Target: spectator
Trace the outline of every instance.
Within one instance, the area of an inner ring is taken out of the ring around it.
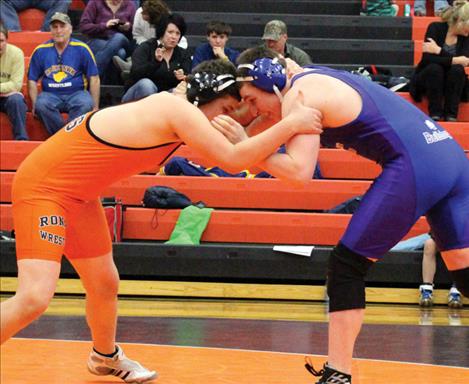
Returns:
[[[309,55],[304,51],[292,45],[287,43],[288,37],[286,24],[280,20],[270,20],[265,26],[264,33],[262,38],[265,42],[265,46],[277,52],[285,58],[289,58],[291,59],[301,66],[311,65],[312,61]]]
[[[140,0],[131,0],[135,3],[135,7],[138,8],[140,5]],[[87,5],[90,0],[82,0],[85,5]]]
[[[133,1],[129,0],[90,0],[87,5],[82,15],[80,22],[80,28],[81,32],[87,35],[90,40],[86,41],[95,55],[99,73],[103,82],[112,83],[116,81],[117,76],[117,72],[112,64],[112,58],[116,55],[124,59],[130,54],[132,34],[131,36],[133,19],[135,14],[135,5]]]
[[[210,21],[206,27],[206,33],[208,42],[198,46],[195,51],[192,61],[192,68],[204,61],[218,59],[225,59],[235,63],[239,53],[238,51],[225,46],[233,29],[227,24],[220,21]]]
[[[427,12],[426,11],[426,4],[427,0],[415,0],[414,5],[414,15],[417,16],[426,16]],[[444,0],[433,0],[434,6],[434,15],[437,16],[441,16],[442,12],[449,6],[448,1]]]
[[[65,123],[60,113],[63,112],[68,113],[70,120],[99,107],[99,96],[100,82],[96,65],[92,52],[86,44],[76,39],[71,39],[72,27],[70,19],[65,13],[55,13],[51,19],[51,29],[52,39],[36,47],[32,55],[28,75],[28,89],[32,102],[32,110],[43,122],[48,132],[52,135],[60,129]],[[38,87],[37,83],[41,79],[42,91],[38,96]],[[89,85],[89,92],[86,90]]]
[[[167,5],[162,0],[145,0],[140,8],[137,9],[134,19],[132,32],[135,43],[139,45],[145,41],[155,37],[156,33],[155,26],[158,25],[163,16],[168,16],[171,12]],[[127,60],[123,60],[118,56],[114,56],[113,61],[119,70],[126,74],[130,73],[131,63],[131,58],[127,58]],[[187,40],[183,35],[178,45],[178,46],[184,49],[188,48]]]
[[[427,29],[423,46],[423,56],[415,71],[410,83],[410,93],[415,101],[421,101],[424,94],[428,97],[429,107],[429,114],[434,120],[439,121],[445,119],[449,121],[456,121],[460,102],[466,100],[469,88],[469,82],[465,73],[465,67],[469,67],[469,3],[464,0],[456,0],[453,5],[445,10],[442,15],[442,22],[435,22],[430,24]]]
[[[439,253],[435,242],[431,236],[432,235],[427,233],[425,234],[419,235],[400,242],[393,247],[391,251],[401,252],[412,251],[423,251],[422,268],[422,273],[423,283],[420,285],[419,290],[420,294],[419,303],[421,307],[429,307],[433,305],[433,296],[434,278],[436,271],[436,255]],[[453,282],[453,284],[448,294],[448,306],[452,308],[460,308],[463,306],[461,294]]]
[[[7,43],[8,35],[8,30],[0,23],[0,112],[6,112],[12,125],[13,135],[15,140],[28,140],[28,137],[25,126],[27,106],[21,91],[24,75],[24,55],[21,49],[13,45]]]
[[[420,295],[419,304],[423,307],[429,307],[433,305],[433,298],[434,278],[436,271],[436,257],[438,250],[435,242],[432,238],[428,238],[425,242],[423,248],[422,273],[423,283],[419,286]],[[461,294],[454,283],[453,284],[448,293],[448,306],[451,308],[461,308],[463,305]]]
[[[189,53],[178,46],[179,41],[186,31],[186,25],[183,17],[176,14],[172,14],[163,19],[156,29],[156,38],[148,40],[138,46],[132,56],[132,65],[130,75],[130,79],[131,87],[127,90],[122,99],[123,102],[127,102],[140,99],[152,94],[162,91],[168,91],[177,86],[179,82],[185,79],[185,75],[189,73],[191,61]]]
[[[67,13],[71,0],[3,0],[0,9],[0,13],[2,21],[7,30],[12,31],[21,31],[21,28],[17,12],[30,8],[36,8],[41,10],[47,12],[41,29],[43,31],[49,31],[49,27],[51,16],[57,12]]]
[[[364,11],[365,15],[370,16],[397,16],[399,9],[399,5],[395,4],[395,0],[366,0],[365,2]]]

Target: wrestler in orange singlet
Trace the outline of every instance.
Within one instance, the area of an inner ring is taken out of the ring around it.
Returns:
[[[64,253],[79,274],[86,291],[86,317],[92,334],[93,348],[88,363],[89,372],[99,375],[115,375],[127,382],[143,383],[155,379],[156,373],[127,358],[115,343],[119,276],[113,260],[110,236],[99,197],[103,189],[118,180],[160,165],[183,142],[194,148],[208,159],[226,169],[236,171],[260,162],[296,133],[315,133],[321,128],[320,115],[316,110],[304,107],[300,99],[293,106],[289,117],[267,131],[241,143],[234,145],[212,126],[207,118],[217,120],[217,115],[230,112],[238,106],[239,98],[234,65],[218,62],[199,66],[198,73],[189,81],[188,98],[198,104],[200,110],[185,100],[165,92],[153,95],[136,102],[108,108],[84,115],[71,122],[31,153],[18,169],[13,185],[12,196],[18,267],[18,287],[15,296],[1,303],[1,339],[2,343],[32,322],[45,311],[54,293],[59,275],[61,258]]]

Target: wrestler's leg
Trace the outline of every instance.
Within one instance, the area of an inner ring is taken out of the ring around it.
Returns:
[[[410,174],[401,171],[407,164],[398,159],[377,178],[362,200],[358,209],[354,214],[344,235],[339,244],[331,253],[328,270],[329,320],[328,364],[336,370],[346,374],[351,374],[354,346],[363,322],[365,305],[365,285],[364,280],[369,267],[405,236],[418,217],[415,212],[415,193],[411,177],[405,178],[401,175]]]
[[[3,343],[42,314],[46,309],[54,293],[60,272],[60,263],[63,252],[65,239],[65,211],[60,204],[52,200],[38,200],[13,202],[13,216],[16,239],[16,256],[18,260],[18,285],[16,294],[1,304],[1,342]]]
[[[89,328],[90,328],[95,349],[105,354],[112,354],[115,350],[115,341],[117,317],[117,297],[119,282],[119,276],[112,257],[112,253],[110,252],[100,257],[71,259],[69,260],[79,275],[86,292],[86,317]]]
[[[60,271],[60,263],[56,261],[33,259],[23,259],[18,261],[18,285],[16,293],[14,296],[1,303],[1,342],[2,344],[7,340],[36,319],[46,310],[54,294]]]
[[[72,240],[67,245],[65,251],[67,256],[79,275],[86,291],[86,318],[92,334],[93,348],[88,360],[88,370],[94,375],[115,375],[127,382],[144,383],[157,377],[156,371],[150,371],[137,362],[127,358],[122,350],[116,343],[117,306],[118,298],[119,275],[112,256],[112,247],[110,235],[103,209],[98,199],[85,204],[73,216],[73,225],[67,228],[67,236]]]
[[[115,341],[117,310],[117,298],[119,282],[119,276],[112,255],[112,246],[109,231],[101,203],[98,199],[81,205],[79,209],[73,211],[71,223],[67,228],[67,243],[65,249],[65,254],[79,275],[86,292],[86,318],[91,331],[95,349],[105,354],[109,354],[115,352]]]

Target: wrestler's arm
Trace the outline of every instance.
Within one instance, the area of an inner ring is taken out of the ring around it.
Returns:
[[[273,154],[258,164],[263,169],[275,177],[299,184],[308,182],[313,176],[316,165],[319,152],[320,142],[320,138],[319,134],[300,134],[291,138],[286,144],[286,152]],[[291,89],[285,96],[282,106],[282,118],[287,117],[291,112],[291,108],[292,102],[297,96],[299,89]],[[321,108],[309,98],[306,93],[305,100],[305,104],[311,107],[315,107],[317,111],[316,119],[322,119],[322,114],[318,108]]]
[[[292,112],[283,120],[266,131],[237,144],[232,144],[225,138],[223,134],[214,129],[201,111],[187,102],[168,94],[171,99],[167,101],[171,108],[167,113],[169,114],[168,120],[171,124],[173,130],[178,137],[188,145],[194,148],[211,162],[220,166],[230,172],[236,172],[258,163],[273,152],[293,135],[314,130],[311,124],[312,114],[310,109],[305,107],[299,102],[292,102]]]

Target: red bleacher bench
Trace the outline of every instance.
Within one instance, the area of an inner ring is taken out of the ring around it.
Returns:
[[[136,175],[117,182],[105,189],[101,195],[106,196],[119,196],[124,205],[141,206],[144,192],[150,186],[158,185],[171,187],[185,194],[193,201],[203,201],[207,206],[219,208],[252,209],[293,210],[322,210],[329,209],[352,197],[364,194],[371,185],[371,181],[341,180],[313,180],[301,187],[294,187],[277,179],[248,179],[177,176]],[[11,187],[15,172],[4,171],[0,173],[0,203],[11,203]]]
[[[277,244],[300,244],[335,245],[341,237],[350,221],[351,215],[339,214],[280,212],[214,210],[205,231],[202,236],[201,241],[206,242],[264,243]],[[124,212],[123,227],[123,240],[154,240],[163,241],[168,240],[179,216],[181,210],[160,210],[128,207]],[[12,213],[10,204],[1,204],[0,209],[0,217],[4,231],[13,229]],[[429,228],[425,218],[421,217],[408,233],[405,238],[428,232]]]
[[[463,128],[468,129],[469,127],[467,122],[469,122],[469,103],[464,102],[459,104],[458,122],[463,123]],[[422,102],[415,102],[412,98],[408,92],[398,92],[399,95],[411,103],[415,105],[424,112],[428,114],[428,101],[425,97]],[[447,127],[446,123],[443,122],[443,126]],[[450,127],[450,125],[447,126]]]
[[[33,8],[29,8],[19,12],[18,15],[22,31],[39,31],[43,24],[45,16],[45,12],[41,10]]]

